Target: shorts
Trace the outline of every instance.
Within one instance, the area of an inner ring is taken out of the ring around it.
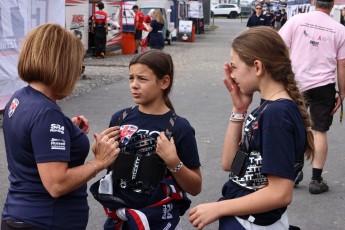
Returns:
[[[141,40],[142,38],[142,30],[136,30],[134,35],[134,39],[137,40]]]
[[[327,132],[332,124],[333,120],[333,116],[331,113],[335,106],[336,100],[335,98],[336,94],[335,83],[310,89],[304,92],[304,96],[306,104],[309,109],[312,121],[312,129],[316,131],[323,132]]]
[[[235,216],[233,216],[225,218],[220,218],[219,223],[219,230],[229,230],[227,229],[236,230],[278,230],[276,229],[283,230],[288,230],[289,228],[288,216],[286,211],[282,214],[281,218],[274,223],[270,225],[264,226],[257,225],[253,223],[248,220],[245,220]]]
[[[237,221],[247,230],[278,230],[276,229],[283,230],[288,230],[289,228],[289,226],[287,212],[283,212],[285,213],[281,216],[281,219],[280,219],[271,225],[267,226],[261,226],[254,224],[247,220],[244,220],[240,218],[236,217]]]

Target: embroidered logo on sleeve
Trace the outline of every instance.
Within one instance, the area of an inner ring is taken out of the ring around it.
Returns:
[[[11,117],[18,106],[19,104],[19,100],[16,98],[14,98],[11,103],[8,113],[8,116]]]
[[[64,139],[60,139],[52,138],[51,141],[51,149],[54,150],[63,150],[67,149],[65,147],[65,141]]]
[[[64,126],[62,126],[58,124],[51,124],[50,128],[50,132],[58,132],[62,134],[64,134]]]

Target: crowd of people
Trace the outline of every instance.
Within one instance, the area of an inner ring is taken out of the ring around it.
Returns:
[[[160,9],[152,9],[146,16],[141,12],[138,5],[134,5],[132,9],[135,14],[134,19],[134,37],[135,49],[134,54],[138,54],[139,47],[141,47],[141,51],[145,51],[148,45],[152,49],[156,49],[163,50],[165,45],[165,39],[163,33],[163,29],[165,25],[165,21]],[[106,52],[106,37],[108,33],[108,27],[107,18],[108,16],[104,9],[104,3],[100,1],[97,5],[98,10],[90,17],[89,26],[89,43],[94,49],[94,57],[98,59],[105,58]]]
[[[195,131],[188,120],[176,114],[169,95],[173,86],[175,69],[171,55],[163,51],[161,32],[164,20],[159,10],[153,10],[151,18],[146,20],[136,5],[132,7],[136,14],[136,40],[140,40],[143,29],[150,33],[149,45],[151,49],[137,54],[130,60],[128,86],[135,106],[121,109],[110,116],[110,124],[99,134],[95,134],[92,146],[86,135],[89,131],[89,122],[83,114],[69,119],[57,104],[58,100],[65,98],[72,92],[82,72],[84,49],[80,39],[57,24],[47,23],[36,28],[28,34],[23,44],[18,63],[19,77],[29,84],[15,93],[5,109],[3,126],[10,185],[2,213],[1,230],[25,229],[30,230],[43,230],[86,229],[88,221],[87,183],[101,171],[107,169],[106,175],[91,185],[90,190],[96,200],[102,204],[107,218],[103,229],[181,229],[180,218],[192,206],[188,195],[197,196],[202,189],[202,176]],[[293,189],[303,178],[303,162],[310,160],[313,166],[309,192],[315,194],[327,192],[329,188],[322,174],[327,155],[327,133],[332,123],[334,114],[341,106],[345,96],[345,31],[342,25],[329,17],[334,4],[333,0],[316,0],[316,11],[298,15],[287,21],[283,21],[285,12],[275,12],[273,18],[270,11],[263,17],[261,4],[256,5],[256,14],[249,19],[250,28],[239,34],[232,42],[229,62],[224,65],[225,77],[223,81],[232,103],[231,114],[224,137],[221,164],[223,170],[229,172],[229,179],[224,183],[221,196],[218,201],[201,204],[191,208],[188,213],[190,223],[199,230],[218,220],[220,229],[251,230],[292,229],[286,211],[293,198]],[[253,111],[248,112],[255,92],[259,92],[262,101]],[[94,155],[86,162],[90,148]],[[305,29],[304,24],[313,25]]]
[[[163,50],[165,45],[165,39],[163,33],[163,29],[165,25],[165,21],[160,9],[154,9],[149,12],[146,16],[140,11],[138,5],[134,5],[132,8],[135,13],[134,23],[135,37],[134,35],[135,43],[135,49],[134,54],[138,54],[139,45],[141,47],[141,51],[145,51],[147,45],[152,49],[156,49]],[[145,37],[143,39],[143,31],[147,32]]]
[[[269,8],[267,8],[266,12],[263,12],[263,7],[264,7],[262,3],[256,3],[255,6],[255,12],[248,18],[247,25],[248,28],[259,26],[268,26],[273,28],[278,31],[285,23],[287,20],[287,14],[285,9],[278,9],[275,11]]]

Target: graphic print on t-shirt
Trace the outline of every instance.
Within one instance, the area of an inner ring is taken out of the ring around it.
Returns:
[[[301,26],[305,28],[303,32],[303,34],[305,37],[310,39],[310,40],[309,44],[315,47],[318,47],[320,43],[320,42],[325,41],[329,40],[328,39],[326,35],[328,34],[326,33],[335,34],[335,32],[332,28],[328,28],[316,25],[311,24],[309,23],[301,24]],[[314,35],[309,35],[312,34],[308,32],[309,30],[313,30],[315,32],[311,33]]]
[[[120,127],[120,142],[125,145],[128,143],[132,136],[138,129],[138,127],[134,125],[124,125]]]
[[[52,138],[51,141],[51,149],[54,150],[66,150],[65,145],[65,140],[63,139]]]
[[[249,154],[248,159],[248,164],[245,175],[242,178],[235,176],[232,179],[233,181],[242,186],[251,189],[259,189],[266,186],[268,182],[267,177],[261,174],[262,162],[261,152],[249,149],[247,150]],[[250,143],[254,138],[254,131],[259,129],[258,117],[256,117],[254,112],[254,114],[249,114],[244,128],[246,138],[243,140],[247,143],[249,147]]]

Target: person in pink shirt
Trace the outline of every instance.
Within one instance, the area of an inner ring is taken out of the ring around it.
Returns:
[[[327,184],[321,175],[326,162],[328,145],[327,138],[327,133],[333,121],[333,116],[341,105],[345,95],[345,29],[341,24],[330,17],[330,13],[334,5],[334,0],[316,0],[316,9],[312,12],[296,15],[287,21],[285,25],[278,31],[290,50],[290,56],[296,78],[300,85],[300,89],[304,94],[313,122],[312,129],[314,138],[315,150],[315,157],[312,163],[312,177],[309,186],[309,193],[316,194],[327,192],[329,188]],[[295,186],[304,178],[302,170],[300,176],[295,180]],[[336,96],[336,81],[338,85],[339,94]]]

